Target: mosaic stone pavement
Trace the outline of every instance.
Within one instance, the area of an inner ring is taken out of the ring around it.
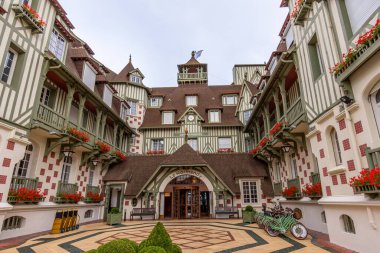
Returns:
[[[305,253],[324,252],[330,252],[313,244],[310,236],[305,240],[301,241],[297,240],[289,234],[274,238],[269,236],[265,231],[258,228],[256,224],[241,224],[239,220],[193,220],[189,221],[164,221],[164,224],[174,243],[178,244],[182,249],[184,253],[201,253],[216,252],[220,253],[239,252],[243,253],[254,252],[274,252],[278,253],[293,252]],[[46,235],[31,239],[20,246],[0,251],[10,253],[59,253],[63,252],[78,253],[96,248],[100,245],[112,240],[119,238],[127,238],[139,242],[146,239],[156,222],[152,221],[137,221],[135,222],[126,222],[118,226],[108,226],[103,223],[93,224],[82,226],[79,230],[56,235]]]

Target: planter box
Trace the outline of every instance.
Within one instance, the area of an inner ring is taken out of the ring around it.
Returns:
[[[243,223],[254,223],[255,221],[254,216],[255,212],[253,212],[243,211],[242,213],[243,219]]]
[[[365,194],[372,198],[376,198],[379,194],[380,192],[380,188],[379,188],[374,185],[366,185],[364,186],[353,186],[354,192],[356,194],[364,193]]]
[[[114,214],[109,214],[111,213],[107,214],[107,224],[110,225],[121,224],[122,220],[122,213]]]
[[[294,196],[290,197],[286,196],[287,197],[284,196],[285,199],[286,197],[286,200],[299,200],[303,197],[301,196]]]
[[[39,202],[43,202],[45,199],[45,197],[42,198],[38,200],[28,201],[17,200],[13,197],[8,197],[8,200],[7,200],[9,204],[14,205],[33,205],[33,204],[35,205],[39,203]]]

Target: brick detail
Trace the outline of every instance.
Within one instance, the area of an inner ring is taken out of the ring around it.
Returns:
[[[7,143],[7,149],[12,150],[14,150],[15,144],[15,142],[9,141]]]
[[[339,121],[339,129],[342,130],[346,128],[346,126],[345,119],[343,119]]]
[[[237,208],[241,208],[241,204],[237,204]]]
[[[304,184],[304,178],[301,178],[301,184]]]
[[[48,194],[48,189],[44,189],[44,192],[43,192],[46,197]]]
[[[60,163],[60,161],[61,160],[57,159],[55,164],[58,166]]]
[[[129,206],[129,200],[126,200],[125,202],[125,206]]]
[[[337,175],[333,175],[331,176],[332,182],[333,185],[338,185]]]
[[[7,176],[5,175],[0,175],[0,184],[5,184],[7,179]]]
[[[356,134],[362,133],[363,132],[363,128],[362,123],[363,122],[359,121],[355,123],[354,122],[354,126]]]
[[[349,171],[354,171],[355,169],[355,165],[354,160],[351,160],[347,161],[347,167]]]
[[[4,158],[2,165],[4,167],[10,167],[11,161],[11,159],[9,158]]]
[[[331,187],[330,186],[326,186],[326,195],[328,196],[332,196]]]
[[[46,179],[46,183],[50,183],[51,179],[51,176],[47,176]]]
[[[366,156],[366,152],[367,144],[364,144],[359,146],[360,152],[362,157]]]
[[[307,164],[307,169],[310,170],[311,168],[311,166],[309,162]]]
[[[43,176],[45,175],[45,169],[41,169],[40,171],[40,175]]]
[[[3,193],[0,193],[0,202],[1,202],[3,197]]]
[[[50,156],[52,157],[50,158],[55,158],[55,154],[56,156],[55,152],[51,152]]]
[[[325,158],[325,156],[324,149],[320,149],[319,154],[320,152],[320,158]]]
[[[54,171],[53,177],[56,177],[54,178],[58,177],[58,171]]]
[[[43,157],[43,162],[46,163],[47,163],[48,157],[46,156]]]
[[[53,202],[54,198],[54,196],[50,196],[49,201],[52,202]]]
[[[321,135],[321,133],[317,133],[317,142],[320,142],[322,140]]]
[[[52,183],[51,188],[53,191],[56,187],[56,183]]]
[[[42,182],[38,182],[37,184],[37,188],[40,189],[42,188],[43,183]]]
[[[350,143],[349,139],[345,139],[344,141],[343,139],[342,145],[343,143],[343,147],[345,151],[350,149],[351,147],[350,148]]]
[[[303,167],[299,166],[299,172],[302,172],[302,168]]]
[[[53,164],[49,164],[48,169],[49,170],[53,170]]]
[[[304,177],[307,177],[307,172],[308,171],[304,170]]]
[[[302,158],[302,164],[304,165],[306,163],[305,158]]]
[[[345,173],[341,174],[340,175],[341,184],[347,184],[347,178]]]

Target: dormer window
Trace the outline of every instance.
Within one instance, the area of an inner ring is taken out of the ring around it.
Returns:
[[[153,107],[159,107],[160,105],[160,98],[158,97],[151,97],[150,100],[150,106]]]
[[[83,82],[93,91],[94,91],[94,87],[96,78],[96,72],[91,65],[87,62],[84,65],[83,78]]]
[[[237,95],[224,95],[223,98],[223,105],[236,105],[237,103]]]
[[[197,106],[197,96],[193,95],[189,96],[186,96],[186,105],[187,107],[192,106]]]
[[[50,40],[49,45],[49,49],[59,60],[63,61],[63,59],[65,48],[65,40],[63,36],[55,29],[53,29]]]
[[[130,80],[131,82],[136,83],[142,83],[142,78],[138,76],[131,75]]]
[[[111,88],[107,85],[105,85],[103,93],[103,101],[110,107],[112,106],[112,102],[113,92]]]
[[[219,123],[220,121],[220,110],[210,110],[209,113],[209,122],[212,123]]]
[[[166,125],[167,124],[174,124],[174,112],[170,111],[166,111],[162,113],[162,124]]]

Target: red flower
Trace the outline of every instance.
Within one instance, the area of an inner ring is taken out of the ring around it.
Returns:
[[[282,129],[284,125],[282,122],[277,122],[270,131],[270,134],[273,135],[274,135]]]
[[[261,140],[259,143],[259,146],[262,147],[264,147],[269,141],[270,140],[266,137],[265,137],[262,139]]]
[[[306,184],[302,190],[302,193],[306,196],[322,196],[322,190],[321,183],[318,183],[314,184]]]
[[[101,153],[108,153],[110,150],[111,149],[109,145],[100,141],[97,141],[96,144],[97,148],[99,149]]]
[[[89,201],[93,202],[98,203],[102,201],[104,197],[102,194],[96,193],[88,192],[86,197]]]
[[[125,160],[126,159],[126,155],[120,151],[119,152],[118,150],[113,153],[117,158],[119,158],[121,160]]]
[[[359,186],[374,185],[380,188],[380,168],[375,168],[371,170],[365,169],[364,169],[361,171],[359,176],[354,177],[350,178],[350,186]]]
[[[78,203],[82,198],[82,197],[81,193],[62,193],[58,196],[60,197],[66,202]]]
[[[16,189],[10,190],[8,195],[14,199],[16,203],[21,202],[19,201],[24,201],[37,202],[42,200],[44,196],[44,194],[40,192],[40,190],[31,189],[23,188],[18,188],[20,189]]]
[[[295,3],[293,10],[291,14],[291,17],[294,18],[297,16],[301,8],[303,3],[304,3],[304,0],[297,0]]]
[[[298,188],[294,186],[289,187],[291,188],[284,188],[282,194],[282,196],[287,197],[293,197],[297,196],[297,195],[299,192]]]
[[[69,134],[86,143],[89,141],[89,135],[85,132],[79,131],[78,129],[71,127],[73,128],[68,128],[67,131]]]
[[[23,10],[29,14],[42,29],[46,24],[41,18],[37,12],[29,5],[26,3],[25,2],[22,6]]]
[[[261,147],[257,147],[253,149],[250,151],[251,154],[256,155],[260,150],[261,152]]]

